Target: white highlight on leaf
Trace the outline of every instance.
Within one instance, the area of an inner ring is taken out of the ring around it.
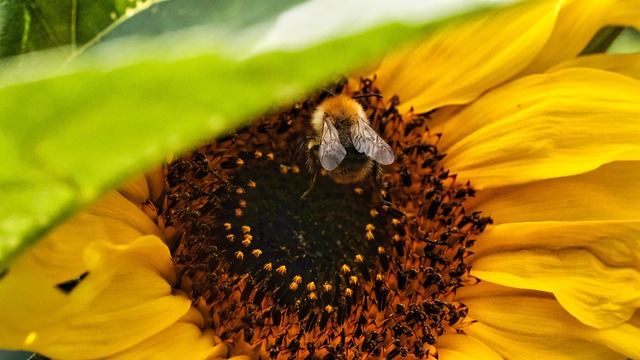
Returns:
[[[312,0],[294,7],[281,15],[256,45],[252,53],[256,54],[276,50],[290,50],[308,47],[330,39],[352,35],[378,25],[394,23],[421,24],[447,16],[471,10],[479,7],[503,4],[515,2],[512,0],[363,0]]]

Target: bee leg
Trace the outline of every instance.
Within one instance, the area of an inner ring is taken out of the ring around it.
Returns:
[[[376,194],[377,194],[379,198],[378,199],[381,203],[390,205],[389,201],[385,199],[382,193],[382,187],[380,183],[380,178],[382,174],[382,170],[377,162],[373,165],[372,173],[371,174],[374,186],[374,190]]]
[[[301,139],[299,139],[297,144],[296,149],[293,154],[291,163],[295,163],[296,159],[298,159],[299,156],[301,152],[302,152],[308,148],[308,146],[309,142],[314,138],[310,136],[306,136],[305,138]]]
[[[319,170],[318,170],[320,165],[317,154],[318,152],[318,145],[312,147],[309,151],[307,160],[307,164],[309,171],[312,175],[309,188],[299,197],[304,200],[309,194],[312,190],[315,184]]]
[[[375,162],[372,173],[374,188],[378,196],[379,201],[382,209],[386,211],[393,216],[398,218],[404,216],[403,212],[393,207],[393,205],[389,199],[383,196],[383,187],[380,183],[380,179],[382,174],[382,170],[377,162],[376,164]]]
[[[300,200],[301,199],[305,200],[308,195],[312,190],[314,186],[317,176],[317,171],[314,171],[313,174],[312,178],[310,182],[309,188],[300,196]]]

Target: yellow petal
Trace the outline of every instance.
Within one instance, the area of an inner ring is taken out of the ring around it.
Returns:
[[[155,167],[155,168],[146,173],[145,175],[149,188],[150,196],[150,200],[154,202],[158,200],[163,192],[164,192],[166,179],[165,170],[163,167]]]
[[[584,221],[627,220],[632,221],[640,219],[640,190],[640,162],[630,161],[610,163],[588,173],[562,178],[543,180],[521,185],[488,189],[477,192],[475,199],[471,199],[468,205],[470,209],[481,210],[486,214],[490,214],[495,224],[537,221]]]
[[[572,1],[563,1],[559,13],[551,35],[543,48],[532,62],[521,74],[530,74],[543,72],[547,69],[564,60],[575,58],[585,47],[601,27],[605,26],[608,13],[615,7],[615,0],[574,0]]]
[[[0,302],[8,314],[3,314],[0,331],[10,324],[16,332],[8,341],[5,333],[0,333],[0,346],[35,351],[50,357],[74,359],[91,357],[99,358],[127,349],[164,330],[183,316],[190,309],[190,300],[186,297],[172,294],[171,284],[175,281],[175,275],[167,246],[156,236],[144,236],[127,245],[115,245],[104,242],[94,242],[85,249],[84,259],[89,275],[68,294],[55,298],[56,302],[42,301],[42,297],[32,299],[27,297],[36,294],[51,295],[52,288],[31,289],[31,284],[10,288],[13,299],[2,296]],[[40,300],[39,306],[25,309],[21,302],[34,302]],[[18,276],[28,269],[17,267],[14,276]],[[13,343],[16,337],[22,337],[22,343]],[[12,265],[9,275],[15,269]],[[0,285],[4,286],[4,278]]]
[[[610,329],[604,329],[599,331],[595,331],[589,336],[593,340],[603,344],[616,351],[622,354],[626,354],[630,358],[638,358],[640,355],[640,342],[637,340],[640,339],[640,328],[629,323],[625,323]]]
[[[147,178],[143,175],[139,175],[129,180],[120,186],[118,192],[122,194],[125,198],[134,204],[139,206],[145,202],[150,198],[149,186],[147,182]]]
[[[163,167],[156,167],[143,175],[139,175],[121,185],[118,191],[131,202],[139,206],[144,203],[149,199],[152,201],[156,201],[160,196],[164,190],[166,176],[165,176]]]
[[[506,358],[511,359],[623,359],[626,357],[638,358],[637,345],[625,344],[604,335],[614,329],[596,330],[580,323],[569,314],[552,298],[532,296],[515,291],[512,295],[484,293],[480,296],[468,296],[461,299],[469,308],[469,318],[479,321],[464,328],[465,333],[483,342]],[[615,330],[625,335],[624,341],[636,333],[627,323]],[[616,351],[626,350],[622,355]],[[468,294],[472,294],[474,289],[470,289]],[[483,283],[473,287],[482,287]]]
[[[548,70],[548,72],[558,71],[564,69],[581,67],[594,68],[619,73],[640,80],[640,54],[608,54],[605,53],[599,54],[590,55],[568,60],[564,62],[560,63]]]
[[[162,237],[162,233],[154,222],[152,222],[144,212],[142,212],[138,206],[130,202],[121,195],[114,193],[99,201],[94,205],[88,209],[88,212],[94,215],[103,217],[114,221],[123,223],[143,234],[153,234]],[[128,243],[131,239],[122,237],[118,233],[112,237],[115,239],[121,239],[118,243]]]
[[[12,263],[11,267],[7,271],[0,279],[0,330],[0,348],[13,349],[25,349],[24,342],[32,330],[58,322],[64,321],[67,314],[55,311],[66,303],[68,297],[59,289],[52,284],[48,276],[37,270],[31,271],[29,264],[23,261],[21,257]]]
[[[478,340],[472,337],[460,334],[454,335],[446,335],[438,337],[437,341],[438,357],[439,360],[503,360],[503,358],[485,344]]]
[[[469,259],[473,275],[485,280],[512,287],[552,292],[567,311],[584,323],[597,328],[611,327],[629,320],[640,304],[640,281],[639,277],[640,261],[640,248],[637,243],[640,233],[640,221],[627,222],[601,221],[577,222],[547,222],[504,224],[490,227],[481,237],[474,248],[475,255]]]
[[[549,221],[514,223],[502,224],[489,227],[480,236],[473,249],[475,255],[469,258],[472,262],[475,257],[493,255],[497,253],[524,250],[534,248],[544,248],[553,251],[569,248],[581,248],[592,254],[609,267],[621,268],[625,267],[640,268],[640,248],[637,243],[640,236],[640,220],[635,221],[577,221],[571,222]]]
[[[613,160],[636,160],[640,158],[640,81],[622,75],[595,69],[572,68],[546,74],[529,76],[491,91],[451,118],[438,118],[433,127],[433,131],[443,133],[439,147],[447,155],[443,161],[445,168],[449,168],[463,179],[471,179],[474,185],[479,188],[522,183],[537,180],[577,174],[588,171]]]
[[[215,338],[213,330],[209,329],[203,332],[196,326],[192,324],[180,322],[172,325],[168,328],[152,337],[123,352],[109,357],[109,359],[117,360],[122,360],[129,359],[134,360],[141,359],[158,360],[191,359],[195,360],[200,359],[226,359],[227,348],[220,340]]]
[[[106,241],[118,244],[131,242],[142,235],[151,234],[162,236],[158,227],[138,208],[117,192],[110,192],[97,203],[85,211],[79,213],[56,228],[48,235],[30,249],[25,260],[30,262],[30,267],[34,272],[38,268],[51,279],[54,284],[68,281],[79,276],[87,271],[82,260],[84,248],[92,241]]]
[[[417,113],[424,112],[446,105],[467,103],[473,100],[486,90],[503,82],[524,69],[544,45],[553,28],[556,14],[556,3],[551,1],[531,2],[509,8],[497,14],[490,13],[471,22],[460,24],[454,24],[438,32],[424,43],[386,59],[376,73],[377,77],[376,84],[381,90],[384,96],[390,99],[395,93],[399,96],[402,103],[399,109],[402,114],[412,105]]]
[[[87,358],[87,354],[91,354],[92,358],[100,358],[131,347],[161,331],[175,321],[181,314],[187,310],[190,303],[188,298],[168,296],[158,299],[146,301],[136,306],[126,303],[129,308],[119,311],[113,309],[103,312],[99,308],[97,314],[87,311],[75,315],[73,320],[68,318],[67,323],[35,332],[37,336],[34,342],[27,345],[26,350],[36,351],[52,358],[83,359]]]
[[[640,7],[637,0],[618,0],[611,10],[608,14],[607,21],[606,23],[609,25],[628,26],[632,26],[636,28],[636,29],[640,29]]]
[[[525,250],[503,251],[488,255],[477,255],[471,264],[473,275],[481,279],[509,287],[544,291],[553,293],[561,305],[571,314],[585,324],[600,329],[616,326],[629,320],[640,305],[640,272],[634,268],[616,268],[608,267],[586,249],[574,248],[566,248],[559,250],[533,246]]]
[[[193,324],[200,328],[204,328],[205,324],[204,323],[204,319],[202,313],[197,308],[193,307],[191,307],[188,312],[181,317],[179,321],[179,322],[183,322]],[[174,288],[174,293],[178,293],[177,292]]]

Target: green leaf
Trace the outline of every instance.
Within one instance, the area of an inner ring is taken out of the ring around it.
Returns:
[[[281,13],[295,5],[300,3],[304,0],[280,0],[276,2],[220,0],[214,1],[190,0],[179,0],[154,3],[151,10],[141,12],[114,29],[106,36],[105,40],[132,35],[155,36],[178,31],[202,25],[218,30],[217,36],[232,36],[247,29],[256,24],[275,20]]]
[[[4,156],[0,174],[0,187],[3,197],[0,207],[0,269],[5,268],[12,259],[57,224],[127,178],[162,161],[169,154],[183,151],[198,142],[223,133],[247,120],[304,94],[338,74],[347,74],[368,63],[378,60],[389,50],[425,35],[438,26],[453,21],[439,18],[459,12],[444,0],[430,2],[441,6],[431,10],[420,2],[412,2],[420,11],[410,7],[407,1],[392,5],[393,11],[384,11],[391,3],[382,1],[362,2],[361,7],[345,8],[336,13],[333,1],[304,3],[287,11],[285,7],[251,9],[258,3],[245,1],[182,0],[158,3],[124,21],[107,34],[99,45],[88,48],[83,54],[62,68],[60,54],[36,54],[4,64],[0,73],[0,107],[3,117],[0,127],[0,149]],[[478,3],[470,0],[465,10]],[[69,34],[64,28],[55,33]]]
[[[24,35],[27,28],[27,13],[22,0],[0,0],[0,58],[16,55],[22,53]]]
[[[71,51],[76,46],[86,43],[125,13],[127,6],[135,5],[135,1],[121,0],[70,0],[66,1],[54,0],[24,0],[19,3],[24,3],[29,23],[25,33],[24,52],[46,49],[66,45],[71,45]]]
[[[617,54],[621,54],[636,53],[640,52],[640,30],[634,28],[628,27],[630,28],[625,28],[607,50],[608,53]]]
[[[608,26],[599,30],[598,32],[580,54],[580,56],[591,54],[602,53],[607,51],[611,45],[618,37],[623,31],[625,27],[617,26]]]

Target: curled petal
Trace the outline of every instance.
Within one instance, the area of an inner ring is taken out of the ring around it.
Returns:
[[[124,196],[128,200],[134,204],[139,205],[145,202],[150,196],[148,183],[146,177],[142,175],[140,175],[126,182],[119,188],[118,192]]]
[[[383,62],[377,72],[377,85],[388,99],[397,94],[403,103],[399,108],[402,114],[412,105],[416,113],[425,112],[446,105],[467,103],[477,98],[482,92],[507,80],[525,68],[544,46],[553,29],[557,6],[555,1],[544,1],[527,3],[496,14],[488,15],[469,22],[455,24],[440,31],[420,45],[394,55]],[[482,44],[478,46],[470,46],[470,44]]]
[[[36,244],[24,255],[23,260],[29,262],[29,268],[46,275],[54,284],[64,282],[79,276],[87,271],[85,264],[82,259],[85,247],[92,241],[105,241],[117,244],[128,243],[145,234],[153,234],[162,238],[161,230],[141,210],[117,192],[111,192],[103,197],[101,201],[92,206],[86,211],[81,212],[56,228],[41,241]]]
[[[157,201],[160,197],[164,191],[166,178],[165,171],[164,167],[157,167],[144,174],[146,179],[149,187],[150,201]]]
[[[597,32],[609,22],[608,15],[616,5],[616,0],[600,0],[596,1],[586,0],[562,1],[553,30],[544,46],[531,63],[520,75],[543,72],[559,62],[577,57]]]
[[[481,236],[475,249],[476,255],[470,258],[474,275],[492,282],[516,288],[540,290],[553,293],[564,308],[583,323],[599,329],[615,326],[629,320],[640,304],[640,253],[636,242],[640,234],[640,209],[635,205],[640,199],[640,162],[615,162],[588,173],[569,177],[545,180],[523,185],[489,189],[478,193],[477,206],[491,214],[496,224]]]
[[[476,255],[470,258],[473,274],[481,279],[515,288],[539,290],[553,293],[562,306],[584,324],[600,329],[616,326],[631,319],[640,304],[640,250],[637,246],[637,240],[640,235],[640,221],[598,221],[552,222],[539,222],[503,224],[488,229],[482,236],[475,251]]]
[[[526,250],[508,251],[477,257],[472,263],[474,276],[484,280],[510,287],[545,291],[553,293],[561,305],[575,317],[587,325],[600,329],[616,326],[629,320],[640,305],[640,272],[633,268],[613,268],[605,265],[586,249],[566,248],[559,250],[553,250],[541,247],[532,247]]]
[[[173,295],[171,287],[176,279],[168,249],[161,239],[152,235],[141,237],[127,245],[116,245],[106,242],[94,242],[87,246],[82,257],[89,274],[70,293],[65,294],[38,272],[30,271],[28,264],[19,259],[0,282],[0,302],[3,308],[15,310],[0,314],[0,346],[38,352],[50,357],[74,359],[91,357],[96,358],[105,357],[129,348],[162,331],[182,317],[190,309],[190,300],[183,295]],[[30,283],[24,283],[25,280],[38,280]]]
[[[483,342],[506,358],[513,359],[530,359],[534,358],[557,359],[612,359],[637,358],[640,354],[640,348],[635,341],[629,341],[631,336],[637,336],[638,328],[626,322],[612,328],[595,329],[581,323],[567,313],[553,297],[546,296],[542,293],[503,288],[484,282],[466,291],[459,299],[469,306],[469,318],[478,321],[464,328],[465,333]],[[619,334],[620,338],[615,338],[614,334]]]
[[[444,134],[439,145],[448,155],[444,160],[444,166],[451,169],[464,179],[471,179],[478,188],[517,184],[543,179],[573,175],[589,171],[613,160],[640,160],[640,81],[626,76],[596,69],[572,68],[545,74],[525,77],[489,92],[451,118],[441,119],[434,126],[434,130]]]
[[[135,178],[131,179],[120,186],[118,191],[126,198],[134,204],[139,205],[144,204],[149,199],[152,201],[156,201],[160,196],[164,189],[165,179],[164,171],[162,167],[157,167],[142,175],[136,176]]]
[[[153,234],[162,237],[162,233],[155,223],[149,219],[145,213],[140,211],[139,206],[130,202],[120,194],[111,193],[87,210],[90,214],[104,218],[134,229],[141,234]],[[127,243],[133,239],[124,237],[116,232],[113,237],[115,243]]]

